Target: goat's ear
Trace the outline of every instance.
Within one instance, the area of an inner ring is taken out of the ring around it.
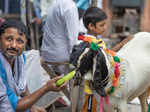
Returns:
[[[93,74],[97,80],[98,77],[99,80],[103,80],[103,78],[107,77],[108,73],[108,70],[105,57],[102,51],[101,50],[100,48],[97,53],[96,51],[95,51],[97,55],[95,56],[97,57],[93,58],[93,63],[95,66],[96,67],[93,66],[93,71],[94,69],[93,73],[95,74]]]
[[[104,90],[104,86],[105,86],[107,85],[102,85],[101,81],[102,81],[107,77],[108,73],[108,71],[106,63],[105,57],[102,51],[100,50],[99,50],[94,60],[93,61],[93,65],[94,63],[93,68],[93,85],[95,89],[99,95],[104,96],[104,92],[105,94]]]

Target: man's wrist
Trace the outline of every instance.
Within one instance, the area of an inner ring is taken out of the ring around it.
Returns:
[[[49,88],[47,83],[46,83],[43,88],[45,93],[50,91],[50,88]]]

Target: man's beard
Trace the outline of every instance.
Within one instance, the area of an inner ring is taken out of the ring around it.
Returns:
[[[6,56],[8,60],[12,60],[16,59],[17,56],[14,56],[10,55],[6,52],[3,54]]]
[[[19,50],[18,50],[14,48],[7,48],[5,53],[4,51],[4,54],[7,58],[9,60],[15,59],[18,55],[19,54]],[[14,55],[9,55],[8,52],[10,50],[14,51],[18,54]]]

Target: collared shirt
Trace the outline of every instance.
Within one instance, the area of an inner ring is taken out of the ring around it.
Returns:
[[[8,110],[7,107],[8,104],[8,108],[12,108],[10,109],[10,112],[11,112],[15,111],[17,107],[17,104],[21,94],[25,92],[26,88],[26,82],[24,72],[25,57],[24,54],[20,56],[16,57],[14,65],[14,70],[15,72],[12,71],[10,64],[8,62],[1,52],[0,53],[0,81],[1,79],[0,86],[0,91],[1,89],[0,94],[0,112],[4,112],[4,111]],[[14,73],[14,77],[13,74],[13,73]],[[12,110],[13,108],[13,111],[11,111]]]
[[[73,0],[54,0],[51,6],[48,11],[47,19],[44,28],[44,35],[42,43],[42,56],[45,61],[56,62],[60,62],[69,61],[70,54],[74,45],[76,44],[78,35],[79,24],[78,13],[77,8]]]
[[[78,8],[83,9],[81,10],[86,10],[89,6],[90,0],[75,0],[76,3]]]

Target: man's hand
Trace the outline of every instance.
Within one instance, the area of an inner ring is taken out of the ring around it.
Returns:
[[[0,18],[0,27],[2,24],[5,20],[6,19]]]
[[[46,86],[47,90],[50,91],[58,91],[62,90],[66,87],[67,83],[66,81],[65,83],[58,87],[57,85],[56,87],[56,81],[62,78],[63,77],[59,76],[57,77],[56,77],[48,81],[45,86]]]
[[[46,112],[46,111],[43,107],[39,107],[34,105],[34,106],[31,107],[30,111],[33,112]]]
[[[34,18],[32,19],[32,23],[34,23],[40,25],[42,24],[42,19]]]

